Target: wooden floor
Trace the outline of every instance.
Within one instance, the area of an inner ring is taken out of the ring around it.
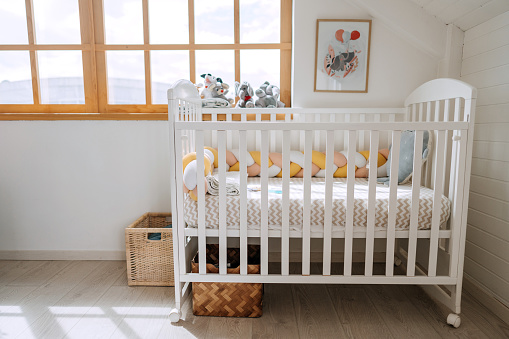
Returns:
[[[202,317],[193,316],[189,300],[184,307],[184,320],[172,325],[168,319],[168,314],[173,305],[174,289],[165,287],[127,287],[125,262],[119,261],[0,261],[0,338],[212,338],[447,338],[509,338],[509,326],[478,303],[469,294],[464,294],[461,328],[455,329],[445,324],[447,309],[431,300],[420,288],[414,286],[326,285],[289,285],[265,284],[264,315],[258,319]]]

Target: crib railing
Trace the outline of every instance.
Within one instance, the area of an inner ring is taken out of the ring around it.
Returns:
[[[332,121],[318,121],[316,111],[274,110],[269,121],[261,121],[262,114],[257,114],[255,121],[247,121],[248,111],[241,115],[240,121],[233,121],[232,115],[224,121],[219,121],[212,115],[210,121],[201,121],[204,113],[190,106],[184,109],[173,124],[174,136],[176,195],[176,219],[179,248],[178,256],[181,281],[253,282],[368,283],[365,277],[370,277],[369,283],[397,283],[420,284],[455,284],[464,196],[463,188],[469,123],[465,121],[392,122],[391,115],[385,120],[376,121],[385,111],[374,112],[374,121],[347,122],[335,120],[340,113],[326,112]],[[347,167],[346,218],[343,231],[332,232],[333,164],[333,152],[347,149],[347,159],[353,159],[359,143],[361,133],[369,139],[370,164],[376,164],[379,146],[389,138],[392,149],[387,228],[375,231],[376,166],[370,166],[368,184],[368,203],[367,226],[365,231],[354,232],[354,191],[355,167],[351,161]],[[434,173],[429,179],[434,191],[431,229],[418,230],[420,189],[426,179],[421,170],[422,160],[420,156],[414,156],[410,222],[408,230],[396,230],[397,183],[401,135],[404,130],[415,130],[414,154],[421,154],[424,132],[430,130],[436,134],[432,160],[427,164]],[[198,184],[198,229],[186,228],[183,214],[184,202],[182,156],[189,151],[197,151],[197,183],[204,183],[204,140],[215,132],[218,151],[219,203],[219,229],[208,229],[205,211],[205,187]],[[282,231],[268,230],[268,163],[272,133],[281,133],[282,173]],[[323,232],[311,232],[310,217],[311,173],[311,152],[318,136],[323,135],[326,158]],[[292,146],[292,134],[300,135],[299,145],[304,153],[303,203],[303,218],[302,231],[290,231],[289,209],[290,153]],[[254,141],[261,153],[260,199],[261,221],[259,230],[247,230],[247,169],[246,154],[250,149],[248,134],[260,134]],[[226,150],[238,143],[240,171],[240,223],[238,230],[228,230],[226,224]],[[226,250],[228,238],[240,238],[240,276],[226,276]],[[261,246],[261,275],[247,275],[247,245],[250,238],[258,239]],[[207,237],[219,238],[219,275],[206,274],[205,263]],[[316,280],[311,273],[311,238],[323,238],[323,276]],[[365,271],[363,276],[352,275],[353,238],[365,238]],[[302,238],[302,275],[292,275],[289,271],[290,238]],[[281,238],[281,274],[268,274],[269,238]],[[332,238],[344,238],[343,275],[331,275]],[[374,238],[386,239],[385,275],[373,275]],[[440,215],[441,199],[447,174],[452,182],[449,197],[452,202],[451,216],[445,228],[440,228]],[[395,243],[397,239],[407,239],[406,276],[394,275]],[[199,274],[189,273],[186,252],[186,236],[198,238]],[[437,274],[439,239],[449,239],[449,274]],[[417,239],[429,239],[429,255],[426,276],[416,264],[417,250]],[[447,133],[454,133],[452,153],[448,155]],[[298,122],[301,115],[314,114],[314,122]],[[343,149],[338,149],[336,141],[339,131],[343,134]],[[283,123],[272,116],[281,112],[285,114]],[[447,159],[451,159],[452,167],[446,168]],[[395,121],[400,111],[392,112]]]

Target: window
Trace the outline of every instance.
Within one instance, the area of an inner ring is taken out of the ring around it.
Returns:
[[[176,80],[185,78],[197,83],[202,82],[201,73],[209,73],[219,76],[232,87],[228,96],[234,98],[234,81],[249,81],[255,89],[267,80],[281,88],[281,101],[290,106],[292,27],[292,0],[26,0],[0,1],[0,30],[9,33],[0,35],[0,120],[117,119],[163,120],[167,118],[166,90]]]

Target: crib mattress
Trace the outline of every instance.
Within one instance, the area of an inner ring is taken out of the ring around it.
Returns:
[[[325,197],[325,178],[311,178],[311,201],[310,210],[311,218],[310,222],[312,231],[323,230]],[[268,211],[268,224],[270,230],[280,230],[282,222],[282,178],[269,178]],[[302,230],[303,210],[303,178],[290,178],[290,214],[289,221],[291,230],[298,231]],[[261,213],[261,193],[257,190],[260,186],[260,177],[252,177],[247,180],[248,185],[247,200],[247,223],[248,229],[260,229]],[[346,178],[333,178],[332,228],[337,230],[345,226],[346,216]],[[353,214],[355,228],[367,226],[368,196],[368,179],[355,179],[354,209]],[[396,219],[396,230],[404,230],[409,228],[411,209],[411,197],[412,193],[411,184],[398,186],[398,193]],[[376,187],[375,218],[375,228],[386,228],[388,216],[389,187],[378,183]],[[421,186],[419,207],[418,229],[431,229],[433,202],[433,190]],[[240,196],[226,196],[226,220],[228,229],[238,229],[240,224]],[[206,213],[205,222],[207,228],[218,228],[219,220],[219,197],[207,194],[205,198],[205,209]],[[198,227],[198,203],[185,194],[184,211],[184,219],[188,227]],[[450,213],[450,202],[448,198],[442,195],[440,203],[440,225],[448,220]]]

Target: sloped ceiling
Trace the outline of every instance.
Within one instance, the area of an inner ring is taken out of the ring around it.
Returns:
[[[509,0],[410,0],[422,8],[429,14],[434,16],[445,24],[453,24],[462,30],[465,31],[495,17],[500,14],[509,11]]]

